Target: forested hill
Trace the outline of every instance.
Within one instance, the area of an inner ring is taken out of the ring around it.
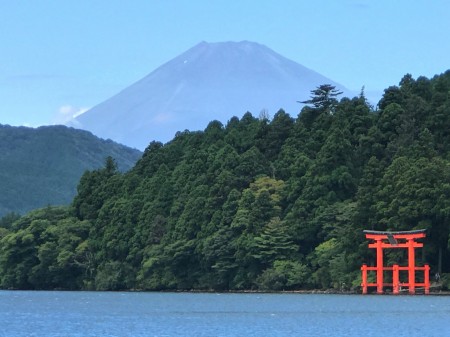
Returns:
[[[312,97],[296,119],[280,110],[270,121],[263,115],[257,118],[248,113],[241,118],[232,118],[225,126],[213,120],[203,132],[181,132],[168,144],[151,143],[134,168],[125,174],[119,173],[111,161],[103,168],[85,173],[79,182],[78,193],[70,208],[46,208],[32,212],[18,220],[3,219],[0,246],[0,286],[4,288],[45,289],[213,289],[217,290],[334,288],[349,289],[359,286],[361,263],[374,261],[361,231],[365,229],[394,230],[428,229],[423,254],[416,254],[419,263],[430,263],[433,273],[441,268],[444,282],[450,270],[449,234],[450,226],[450,71],[430,79],[406,75],[398,85],[387,88],[377,110],[368,105],[364,96],[340,99],[333,87],[324,85],[312,91]],[[404,259],[400,251],[394,250],[385,255],[387,263]]]
[[[23,214],[33,209],[50,205],[69,205],[75,195],[78,182],[85,170],[93,170],[104,166],[105,160],[108,156],[115,158],[121,170],[125,171],[133,167],[142,154],[141,152],[113,142],[101,140],[88,132],[62,126],[48,126],[36,128],[16,127],[0,124],[0,216],[12,212]]]

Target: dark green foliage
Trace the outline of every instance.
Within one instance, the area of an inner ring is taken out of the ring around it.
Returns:
[[[90,223],[78,220],[71,215],[71,210],[67,208],[53,208],[47,207],[30,213],[16,221],[11,228],[11,233],[0,239],[0,282],[3,288],[38,289],[77,289],[84,288],[85,282],[92,272],[92,256],[86,241],[89,234]]]
[[[40,127],[36,129],[23,127],[13,127],[0,124],[0,216],[13,212],[22,214],[33,209],[50,205],[68,205],[76,194],[77,183],[82,175],[86,170],[92,170],[103,166],[106,157],[110,156],[115,159],[120,170],[125,171],[131,168],[141,156],[141,152],[110,141],[105,141],[95,137],[91,133],[62,126],[52,126]]]
[[[300,102],[300,103],[313,105],[316,109],[327,110],[330,112],[335,105],[337,105],[338,101],[336,97],[343,94],[333,86],[329,84],[324,84],[311,91],[312,97],[308,100],[304,101]]]
[[[416,257],[431,264],[432,270],[439,270],[443,276],[450,275],[450,102],[450,71],[430,79],[406,75],[397,86],[387,88],[376,112],[368,104],[363,92],[359,97],[337,100],[338,91],[326,84],[312,91],[313,96],[295,120],[281,109],[270,122],[264,113],[259,119],[247,113],[240,119],[234,117],[225,125],[213,120],[203,132],[181,132],[168,144],[152,142],[134,168],[122,174],[111,157],[97,168],[84,173],[78,184],[78,192],[70,208],[44,208],[20,217],[12,213],[0,220],[0,287],[31,289],[87,289],[110,290],[133,289],[158,290],[288,290],[317,288],[354,289],[360,285],[360,265],[373,259],[362,234],[362,229],[395,230],[428,229],[425,250]],[[385,259],[392,262],[403,256],[393,253]]]

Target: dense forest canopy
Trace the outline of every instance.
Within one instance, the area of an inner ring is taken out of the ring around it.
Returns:
[[[368,250],[362,229],[397,230],[427,229],[427,236],[422,254],[417,254],[418,264],[429,263],[433,272],[442,272],[444,283],[450,271],[450,132],[450,71],[431,79],[406,75],[397,86],[388,87],[375,110],[362,94],[354,98],[339,98],[335,88],[325,85],[313,90],[311,98],[295,119],[280,109],[270,121],[265,114],[257,119],[248,112],[240,118],[234,117],[225,125],[213,120],[203,132],[180,132],[167,144],[151,142],[134,168],[126,173],[119,173],[113,159],[109,158],[102,169],[86,172],[79,182],[77,195],[70,207],[49,207],[31,212],[23,217],[7,216],[0,221],[0,288],[53,289],[231,290],[356,289],[360,283],[360,267],[363,262],[373,263],[374,254]],[[401,251],[387,252],[386,262],[405,262]]]

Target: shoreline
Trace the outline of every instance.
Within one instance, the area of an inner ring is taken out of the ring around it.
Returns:
[[[415,294],[410,294],[406,291],[398,294],[394,294],[390,291],[382,294],[378,294],[374,292],[366,294],[362,294],[362,292],[349,290],[347,291],[340,291],[332,289],[324,290],[313,289],[309,290],[298,290],[276,291],[246,290],[234,290],[226,291],[204,290],[141,290],[136,289],[120,290],[81,290],[59,289],[0,289],[0,291],[12,291],[47,292],[105,292],[118,293],[122,292],[137,293],[170,293],[215,294],[292,294],[315,295],[350,295],[373,296],[450,296],[450,290],[430,291],[428,295],[420,291]]]

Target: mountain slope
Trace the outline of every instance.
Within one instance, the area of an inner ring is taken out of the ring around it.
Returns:
[[[123,171],[127,170],[133,166],[142,154],[138,151],[110,141],[105,141],[98,138],[86,131],[60,126],[48,126],[35,129],[23,127],[0,126],[0,216],[10,212],[24,213],[32,209],[52,205],[69,204],[76,193],[76,188],[79,180],[84,171],[103,167],[106,157],[110,156],[115,159],[119,169]]]
[[[121,143],[138,148],[143,149],[153,140],[165,142],[173,138],[177,131],[204,129],[209,121],[215,119],[224,123],[233,116],[242,116],[247,110],[257,115],[263,110],[273,116],[280,108],[293,115],[299,112],[300,106],[296,101],[307,99],[311,90],[321,84],[327,83],[335,85],[341,90],[348,92],[343,86],[307,68],[276,53],[272,50],[260,44],[244,41],[240,42],[208,43],[202,42],[158,68],[141,80],[133,84],[116,95],[77,117],[73,122],[73,126],[88,130],[103,138],[110,138]]]

